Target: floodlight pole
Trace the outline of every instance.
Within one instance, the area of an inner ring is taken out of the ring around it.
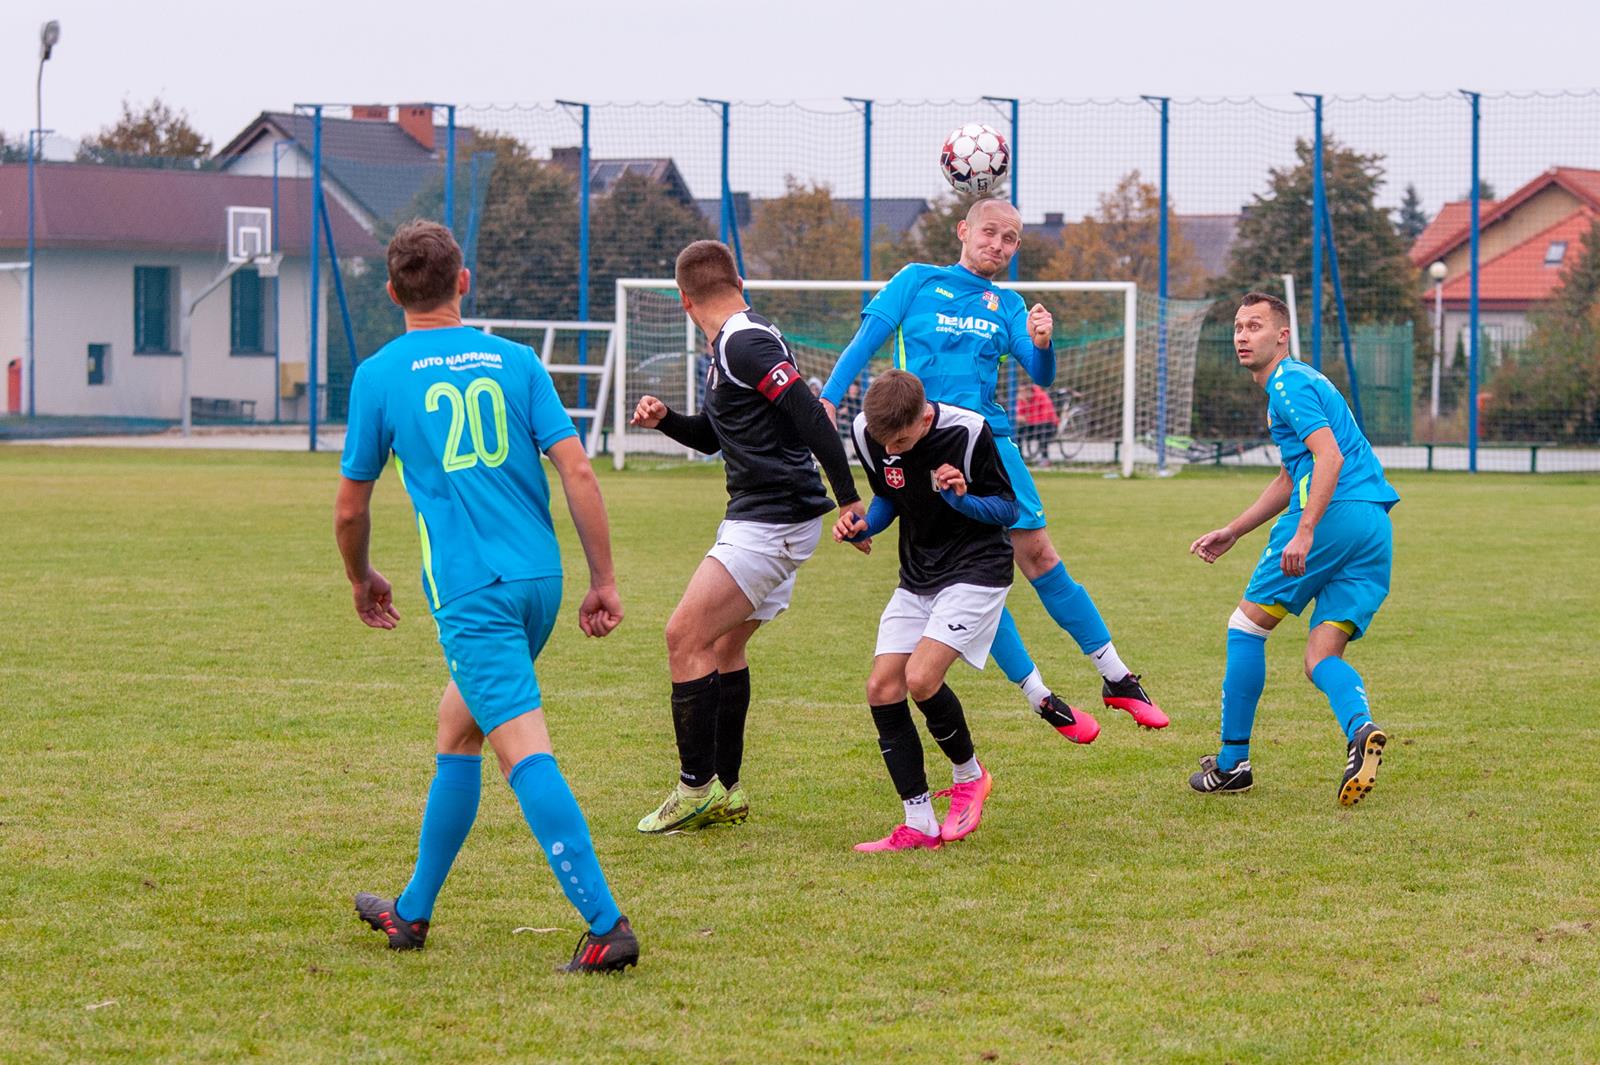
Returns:
[[[192,318],[199,304],[209,295],[226,282],[246,263],[241,261],[231,263],[196,295],[184,304],[180,326],[181,380],[181,432],[184,437],[189,437],[191,428],[191,400]]]
[[[42,146],[45,133],[42,123],[42,76],[44,63],[51,57],[53,48],[60,40],[60,23],[56,20],[49,20],[40,29],[40,54],[36,78],[36,120],[34,129],[30,131],[28,145],[28,182],[27,277],[26,310],[27,330],[25,356],[28,382],[27,393],[27,414],[30,419],[36,415],[35,397],[36,393],[35,319],[36,237],[36,158],[42,154]]]

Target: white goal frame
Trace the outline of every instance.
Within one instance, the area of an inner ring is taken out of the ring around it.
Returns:
[[[1135,282],[1097,281],[1034,281],[1026,282],[998,282],[996,287],[1031,292],[1121,292],[1124,304],[1123,376],[1120,470],[1123,477],[1132,477],[1134,469],[1138,290]],[[612,332],[614,380],[611,388],[613,428],[611,442],[614,469],[624,469],[626,460],[626,430],[631,411],[626,410],[627,382],[627,321],[629,292],[642,289],[678,288],[674,279],[619,278],[616,282],[615,299],[616,316]],[[771,291],[877,292],[888,283],[880,280],[744,280],[745,289],[756,292]],[[686,314],[686,356],[695,347],[696,327]],[[691,403],[695,374],[688,373]]]

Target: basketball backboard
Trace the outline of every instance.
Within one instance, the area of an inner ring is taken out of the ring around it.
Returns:
[[[228,262],[233,263],[250,263],[269,257],[272,253],[272,212],[270,208],[239,206],[228,206],[227,214]]]

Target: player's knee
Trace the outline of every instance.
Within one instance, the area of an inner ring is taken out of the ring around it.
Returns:
[[[869,677],[867,684],[867,697],[870,705],[884,705],[901,701],[906,697],[907,691],[904,678],[892,673],[874,671]]]
[[[703,648],[705,642],[695,630],[694,626],[675,613],[669,620],[665,629],[665,638],[669,659],[674,662]]]
[[[1031,579],[1052,570],[1061,560],[1048,536],[1040,530],[1035,533],[1024,536],[1014,534],[1014,551],[1017,563],[1023,570],[1024,574]]]
[[[919,702],[925,701],[937,693],[944,683],[944,672],[920,663],[908,664],[906,675],[906,686],[912,698]]]
[[[1228,629],[1247,633],[1265,639],[1270,635],[1272,626],[1261,623],[1251,618],[1242,607],[1236,607],[1230,616],[1227,625]],[[1270,615],[1264,615],[1265,620],[1271,620]]]

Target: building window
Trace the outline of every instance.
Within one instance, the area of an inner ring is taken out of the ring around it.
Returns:
[[[109,358],[110,344],[92,343],[87,345],[87,385],[105,385],[107,374],[107,365]]]
[[[1549,244],[1544,261],[1544,266],[1558,266],[1562,263],[1568,243],[1564,241],[1554,241]]]
[[[134,353],[171,353],[173,349],[172,323],[175,316],[176,286],[175,281],[176,269],[169,267],[135,266],[134,271],[135,304]]]
[[[261,278],[256,268],[252,266],[239,269],[231,276],[230,349],[233,355],[269,354],[276,350],[276,338],[273,334],[275,301],[277,278]]]

